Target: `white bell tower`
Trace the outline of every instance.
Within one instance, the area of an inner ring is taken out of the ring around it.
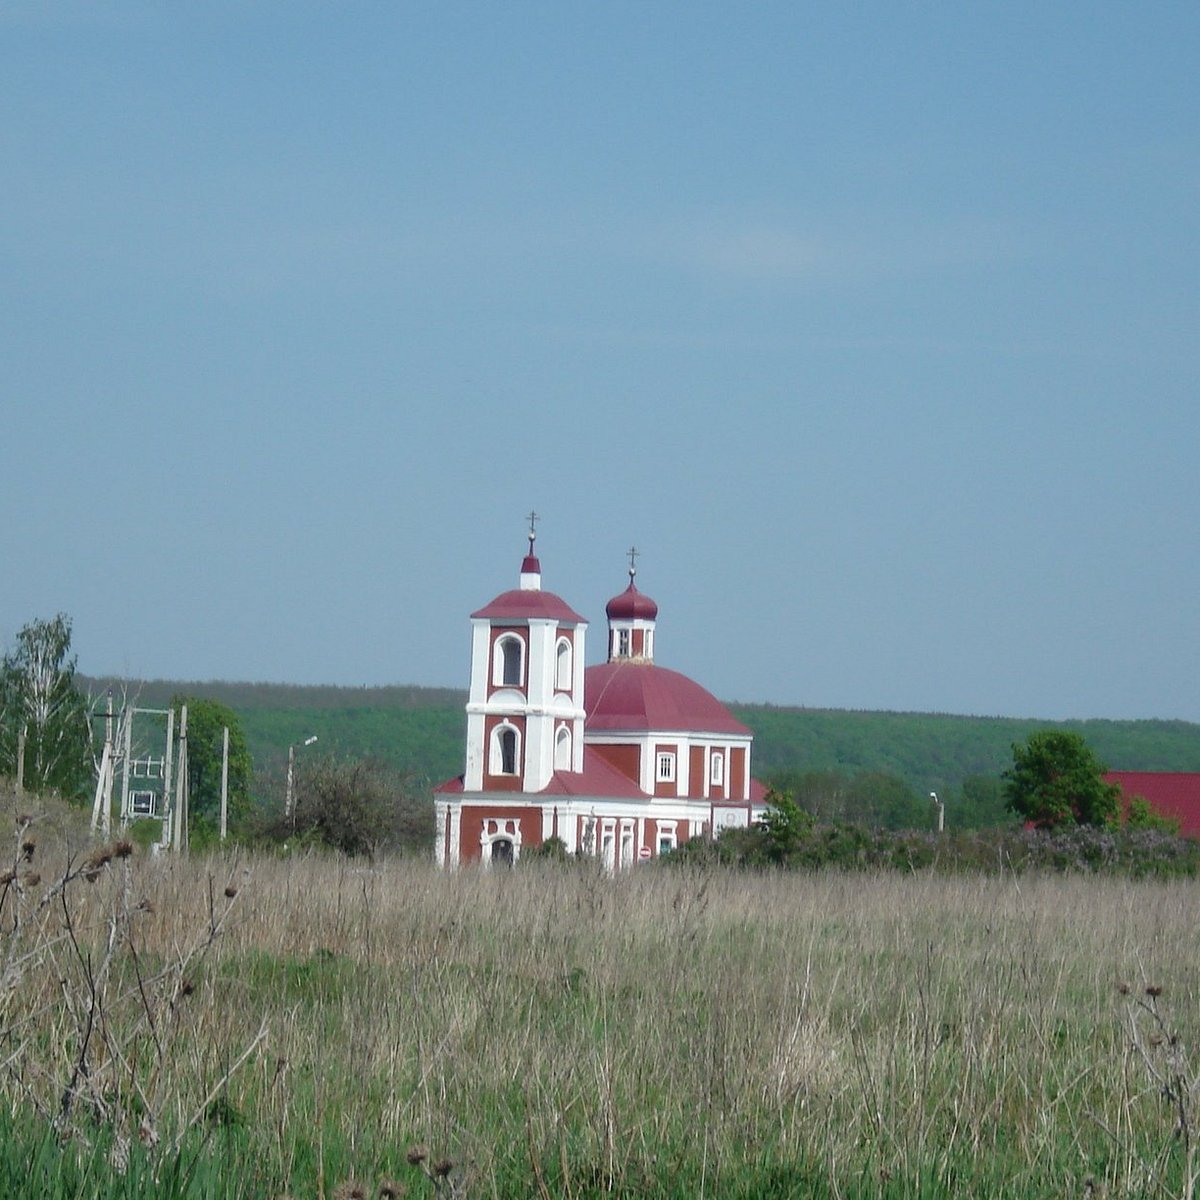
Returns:
[[[534,552],[537,514],[530,513],[529,547],[521,566],[518,588],[501,594],[472,616],[472,667],[467,713],[467,751],[463,787],[468,791],[537,793],[548,785],[555,771],[583,771],[583,713],[584,643],[587,622],[558,596],[541,588],[541,567]]]

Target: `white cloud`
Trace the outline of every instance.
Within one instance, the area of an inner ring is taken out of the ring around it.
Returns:
[[[1013,258],[1016,242],[1012,232],[999,222],[980,219],[954,219],[938,224],[879,223],[868,218],[856,224],[843,221],[821,223],[822,227],[806,228],[751,223],[699,226],[674,239],[680,261],[702,272],[751,281],[844,282],[860,283],[882,278],[923,274],[929,271],[971,270]]]

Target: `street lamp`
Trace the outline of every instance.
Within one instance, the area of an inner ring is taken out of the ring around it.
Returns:
[[[295,790],[294,769],[296,745],[292,743],[288,749],[288,760],[285,795],[285,818],[290,819],[292,816],[295,797]],[[301,745],[305,747],[317,742],[318,738],[315,734],[305,739]]]
[[[937,816],[937,831],[940,835],[944,830],[944,802],[940,800],[936,792],[930,792],[929,794],[931,801],[936,808]]]

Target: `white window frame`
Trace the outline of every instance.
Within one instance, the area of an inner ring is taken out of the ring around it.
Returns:
[[[134,818],[149,817],[157,816],[157,793],[151,790],[134,790],[129,792],[129,812]]]
[[[521,750],[521,731],[514,725],[506,721],[495,726],[491,734],[489,752],[489,774],[496,776],[515,777],[520,776]],[[513,771],[504,771],[502,735],[510,731],[514,736]]]
[[[632,819],[623,819],[620,824],[619,855],[618,861],[620,869],[625,870],[631,868],[635,862],[635,836],[634,823]]]
[[[570,729],[565,725],[560,727],[555,736],[554,766],[556,770],[570,770],[572,761],[572,738]]]
[[[496,639],[493,652],[493,662],[492,681],[494,687],[523,687],[525,678],[526,647],[524,639],[514,633],[505,633]],[[506,680],[505,675],[506,652],[505,647],[511,645],[517,646],[517,678],[515,682]]]
[[[710,783],[714,786],[725,786],[724,755],[723,751],[713,750],[710,756]]]
[[[657,751],[655,756],[656,762],[655,778],[657,782],[675,782],[677,777],[676,753],[672,751]]]
[[[657,826],[657,831],[656,835],[658,856],[670,852],[678,847],[676,822],[658,821]]]
[[[562,637],[558,641],[556,647],[556,670],[555,685],[557,690],[571,691],[573,687],[573,648],[569,639]]]
[[[599,849],[600,858],[606,871],[612,873],[616,870],[617,854],[617,834],[616,823],[614,819],[603,819],[601,823]]]

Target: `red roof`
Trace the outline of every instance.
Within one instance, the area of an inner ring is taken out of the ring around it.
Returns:
[[[723,705],[703,687],[679,673],[650,663],[619,660],[586,668],[584,689],[587,732],[612,731],[628,732],[673,731],[749,735],[750,731],[733,717]]]
[[[1200,772],[1147,772],[1113,771],[1105,775],[1106,781],[1119,785],[1126,801],[1137,795],[1146,799],[1155,814],[1178,820],[1181,834],[1188,837],[1200,837]]]
[[[522,620],[532,618],[547,618],[570,624],[586,624],[585,619],[569,607],[566,602],[553,593],[538,589],[514,589],[500,594],[483,608],[471,614],[472,618],[485,618],[495,620]]]
[[[610,798],[647,798],[638,785],[595,753],[590,753],[585,749],[583,772],[556,771],[542,794],[573,796],[592,796]]]
[[[653,620],[657,617],[658,606],[651,598],[639,592],[631,579],[626,591],[610,600],[606,607],[606,614],[609,619],[636,619]]]
[[[597,755],[585,752],[585,768],[583,772],[556,771],[547,785],[538,795],[591,796],[610,798],[647,798],[637,784]],[[464,792],[464,777],[460,775],[436,786],[433,790],[438,794],[460,794]]]

